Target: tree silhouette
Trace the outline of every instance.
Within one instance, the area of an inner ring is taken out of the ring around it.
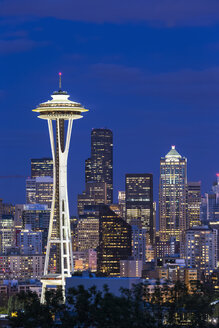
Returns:
[[[41,304],[37,294],[31,292],[25,293],[20,293],[11,297],[8,303],[8,311],[12,327],[35,328],[53,328],[57,327],[70,328],[74,327],[93,328],[142,328],[167,327],[171,328],[187,326],[191,328],[209,328],[213,325],[208,321],[214,310],[210,304],[215,298],[214,292],[209,293],[207,289],[207,285],[200,284],[197,290],[189,293],[187,289],[182,283],[178,282],[172,287],[165,284],[161,286],[158,280],[154,289],[151,293],[148,288],[147,284],[141,284],[133,286],[132,290],[125,289],[121,289],[121,296],[116,296],[110,292],[106,284],[101,292],[94,286],[86,290],[82,285],[68,290],[66,303],[63,303],[62,292],[59,288],[57,291],[47,291],[45,297],[45,304]]]

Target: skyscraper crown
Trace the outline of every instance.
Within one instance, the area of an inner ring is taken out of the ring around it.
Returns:
[[[182,157],[177,151],[175,148],[175,146],[171,146],[171,150],[166,154],[165,158],[169,159],[173,158],[174,159],[178,158],[182,158]]]

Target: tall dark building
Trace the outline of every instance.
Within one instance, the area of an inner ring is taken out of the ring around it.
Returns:
[[[153,244],[154,240],[154,230],[153,207],[153,175],[145,173],[146,174],[126,174],[126,219],[129,224],[139,226],[139,228],[146,228],[148,235],[149,239],[146,244]]]
[[[187,187],[187,228],[191,228],[194,226],[201,225],[200,211],[201,203],[201,182],[188,182]]]
[[[3,214],[4,215],[13,215],[14,217],[15,213],[15,205],[14,205],[10,203],[4,203],[2,198],[1,200],[0,198],[0,220]]]
[[[31,178],[41,177],[44,176],[48,176],[53,177],[53,160],[50,158],[41,158],[39,159],[31,159]]]
[[[111,130],[107,129],[93,129],[91,133],[91,157],[85,161],[85,182],[105,182],[107,185],[107,203],[113,203],[113,135]]]
[[[205,193],[204,197],[202,199],[201,210],[202,222],[205,222],[203,223],[208,224],[209,221],[219,221],[219,175],[217,172],[216,177],[217,175],[217,181],[214,182],[212,186],[212,190],[208,193]]]
[[[121,218],[116,215],[107,205],[99,205],[99,245],[97,251],[97,262],[98,272],[99,272],[107,276],[120,276],[120,260],[124,260],[129,258],[132,254],[131,241],[131,226],[127,223]]]

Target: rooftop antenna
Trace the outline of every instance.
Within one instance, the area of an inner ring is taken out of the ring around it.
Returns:
[[[63,73],[59,72],[59,90],[61,90],[61,80],[62,74]]]

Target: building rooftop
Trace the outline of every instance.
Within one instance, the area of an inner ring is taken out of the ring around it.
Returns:
[[[195,231],[193,230],[198,231],[212,231],[212,229],[207,225],[204,225],[200,226],[194,226],[187,230],[188,231]]]
[[[171,145],[171,150],[166,154],[165,158],[169,158],[168,159],[172,158],[176,159],[174,158],[182,158],[182,157],[177,151],[175,148],[174,144],[172,147]]]

